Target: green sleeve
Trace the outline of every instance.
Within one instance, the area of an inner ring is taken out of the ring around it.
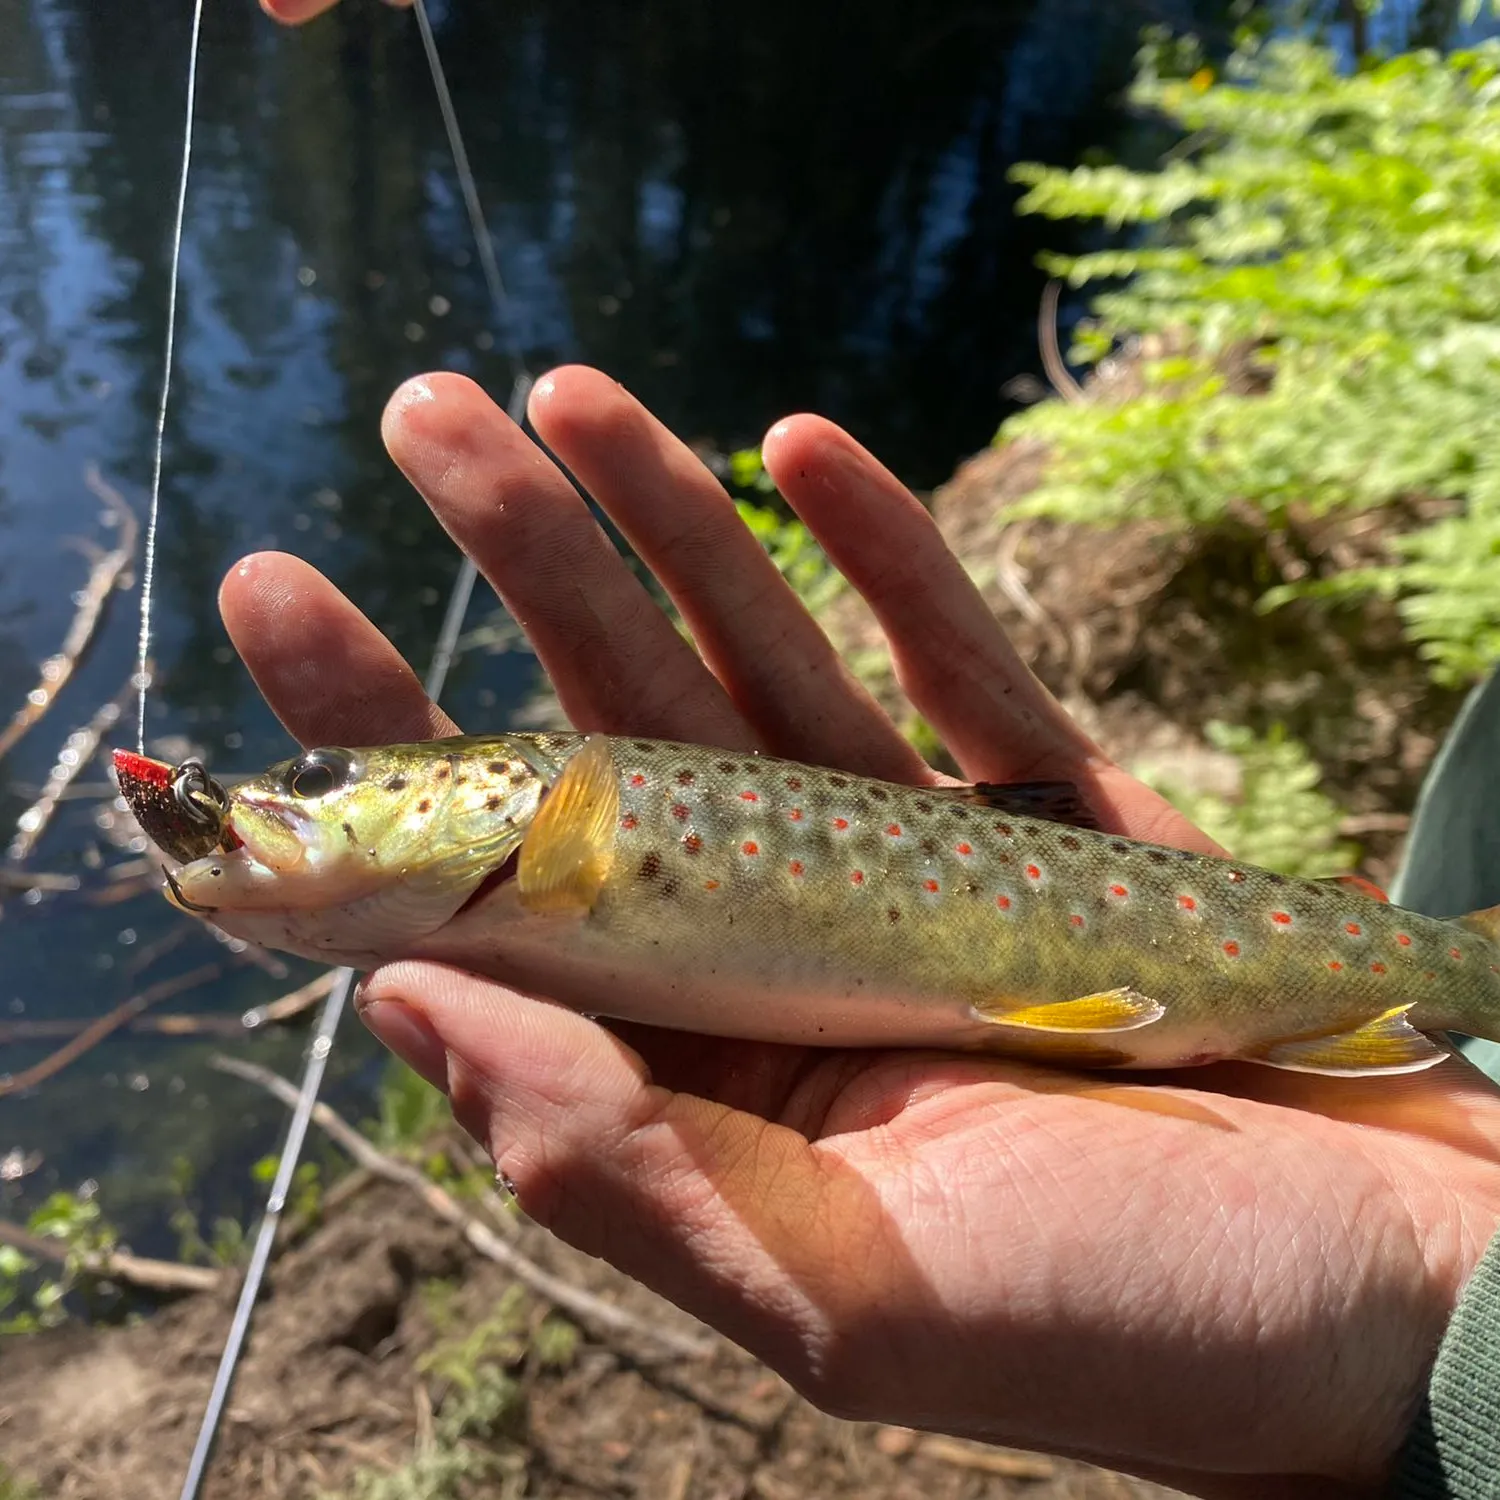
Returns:
[[[1393,1500],[1493,1500],[1500,1495],[1500,1236],[1493,1238],[1463,1293],[1443,1339],[1420,1413],[1399,1457],[1390,1494]]]

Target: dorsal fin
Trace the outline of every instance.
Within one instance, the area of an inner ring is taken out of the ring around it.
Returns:
[[[968,786],[946,789],[943,793],[951,798],[1023,817],[1032,817],[1086,829],[1097,829],[1099,825],[1093,811],[1089,808],[1076,784],[1066,781],[1036,781],[1011,783],[978,782]]]
[[[1367,877],[1357,873],[1349,873],[1340,875],[1321,878],[1322,883],[1340,886],[1357,892],[1381,903],[1389,903],[1389,897],[1381,887]]]
[[[1492,941],[1500,941],[1500,906],[1492,906],[1451,919],[1456,925],[1480,935]]]

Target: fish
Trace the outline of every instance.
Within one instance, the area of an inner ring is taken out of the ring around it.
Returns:
[[[121,791],[164,856],[168,899],[231,935],[300,956],[365,970],[400,957],[442,961],[587,1014],[731,1038],[829,1046],[942,1048],[1087,1070],[1187,1068],[1232,1059],[1302,1072],[1351,1077],[1419,1072],[1450,1056],[1449,1031],[1500,1040],[1500,907],[1444,921],[1397,908],[1360,879],[1309,880],[1097,830],[1070,783],[912,787],[743,751],[599,734],[507,733],[398,745],[310,749],[226,790],[197,764],[176,768],[124,751],[114,757]]]

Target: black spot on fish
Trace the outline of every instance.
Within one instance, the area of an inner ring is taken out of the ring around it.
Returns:
[[[970,880],[965,882],[964,889],[966,893],[972,895],[977,893],[980,888],[977,882]]]
[[[847,778],[837,775],[830,775],[828,778],[828,784],[833,787],[838,788],[842,788],[848,785]],[[881,800],[884,800],[883,794]]]
[[[1162,850],[1153,848],[1147,851],[1148,857],[1152,862],[1160,864],[1168,862],[1169,858],[1168,854]]]
[[[933,811],[933,805],[930,801],[924,800],[917,800],[914,804],[918,812],[929,816]]]
[[[508,772],[509,768],[508,763],[503,761],[493,761],[488,764],[486,769],[490,775],[499,776]]]
[[[498,810],[502,803],[502,797],[498,794],[492,794],[486,798],[486,809],[492,811]]]
[[[408,780],[404,775],[396,774],[388,778],[384,783],[385,789],[395,792],[400,792],[408,786]]]
[[[632,742],[633,747],[642,754],[646,755],[653,754],[657,748],[656,745],[648,741],[639,740]]]
[[[358,839],[355,830],[350,822],[346,821],[342,823],[342,830],[351,845],[358,845]]]
[[[638,878],[649,881],[654,879],[660,874],[661,862],[658,852],[647,852],[638,869]]]
[[[969,817],[969,813],[968,809],[960,805],[954,804],[949,804],[949,810],[950,816],[958,820],[965,820]]]
[[[888,921],[892,924],[898,923],[902,914],[898,908],[892,907],[887,910]]]
[[[1065,834],[1058,840],[1063,848],[1073,852],[1078,851],[1081,847],[1080,841],[1074,836],[1070,834]]]
[[[662,885],[661,894],[663,898],[670,899],[677,895],[679,888],[679,882],[675,879],[670,879]]]
[[[716,768],[722,773],[726,775],[730,775],[734,774],[737,768],[735,762],[728,760],[717,762]]]
[[[889,793],[883,787],[873,787],[868,790],[868,795],[870,799],[881,802],[886,802],[889,798]]]
[[[1020,825],[1022,836],[1035,838],[1042,832],[1035,823],[1025,823]]]
[[[451,766],[446,763],[440,763],[435,769],[434,773],[437,779],[445,779],[449,777],[451,773]]]
[[[1243,871],[1236,869],[1231,869],[1228,873],[1227,879],[1232,883],[1238,884],[1242,883],[1246,880],[1246,876]]]
[[[430,799],[424,798],[418,803],[418,812],[426,815],[431,809],[432,804]]]
[[[1110,847],[1111,851],[1118,855],[1128,855],[1131,851],[1131,846],[1123,841],[1116,840],[1110,843]]]
[[[679,785],[686,786],[692,785],[695,780],[695,774],[691,769],[683,768],[677,774],[677,781]]]
[[[1271,872],[1267,876],[1268,883],[1277,886],[1284,886],[1286,883],[1286,877],[1278,873]]]
[[[935,856],[938,850],[937,841],[929,837],[923,839],[920,844],[921,851],[930,856]]]
[[[1002,821],[994,824],[994,830],[1003,836],[1008,838],[1012,836],[1013,830],[1011,825]]]
[[[785,784],[788,789],[794,791],[798,791],[802,789],[803,783],[800,777],[794,776],[788,776],[785,780]]]
[[[696,854],[701,851],[702,843],[701,837],[696,831],[691,831],[682,836],[681,843],[685,851],[690,854]]]

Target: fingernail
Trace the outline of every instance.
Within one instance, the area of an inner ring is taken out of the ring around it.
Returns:
[[[403,408],[434,401],[435,394],[425,377],[415,377],[408,380],[400,386],[392,398],[391,405]]]
[[[437,1035],[419,1012],[400,1000],[378,999],[362,1005],[356,1001],[357,1012],[364,1023],[384,1045],[433,1086],[446,1093],[448,1086],[448,1064],[446,1050]]]

